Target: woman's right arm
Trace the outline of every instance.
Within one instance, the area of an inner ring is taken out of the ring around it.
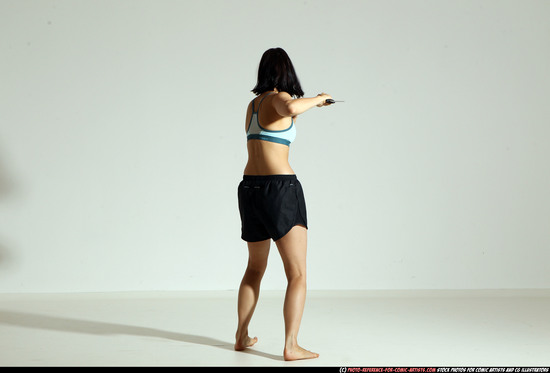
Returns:
[[[293,99],[287,92],[279,92],[274,98],[272,102],[278,114],[284,117],[294,117],[303,113],[316,106],[320,107],[329,105],[325,101],[332,98],[329,94],[322,93],[314,97]]]

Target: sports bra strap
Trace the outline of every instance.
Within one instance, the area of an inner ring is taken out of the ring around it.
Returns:
[[[258,108],[255,112],[254,107],[254,100],[252,100],[252,105],[253,113],[254,113],[258,112],[262,103],[265,98],[274,93],[276,92],[272,92],[268,94],[263,97],[260,101],[259,106],[258,104]]]

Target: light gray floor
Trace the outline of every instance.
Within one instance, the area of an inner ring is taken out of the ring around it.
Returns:
[[[300,345],[321,354],[319,359],[286,363],[282,358],[283,329],[282,306],[284,292],[263,291],[250,328],[250,334],[259,338],[258,344],[247,352],[235,352],[232,345],[236,324],[236,292],[44,294],[0,294],[0,366],[349,366],[371,367],[426,366],[467,367],[490,366],[550,366],[550,290],[518,291],[309,291],[299,338]]]

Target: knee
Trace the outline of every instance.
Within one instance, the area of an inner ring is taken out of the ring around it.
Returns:
[[[297,272],[288,274],[287,275],[288,284],[299,285],[306,285],[306,277],[305,273]]]
[[[266,268],[266,266],[253,266],[249,265],[246,270],[246,276],[247,276],[251,279],[256,279],[260,280],[263,276],[265,272]]]

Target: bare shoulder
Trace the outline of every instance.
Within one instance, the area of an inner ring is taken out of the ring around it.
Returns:
[[[281,116],[286,116],[286,107],[289,101],[292,101],[292,97],[289,93],[282,91],[272,95],[273,97],[271,101],[271,104],[275,109]]]
[[[273,99],[274,101],[285,102],[289,100],[292,100],[292,96],[289,93],[285,92],[279,92],[276,94],[272,96],[274,96]]]

